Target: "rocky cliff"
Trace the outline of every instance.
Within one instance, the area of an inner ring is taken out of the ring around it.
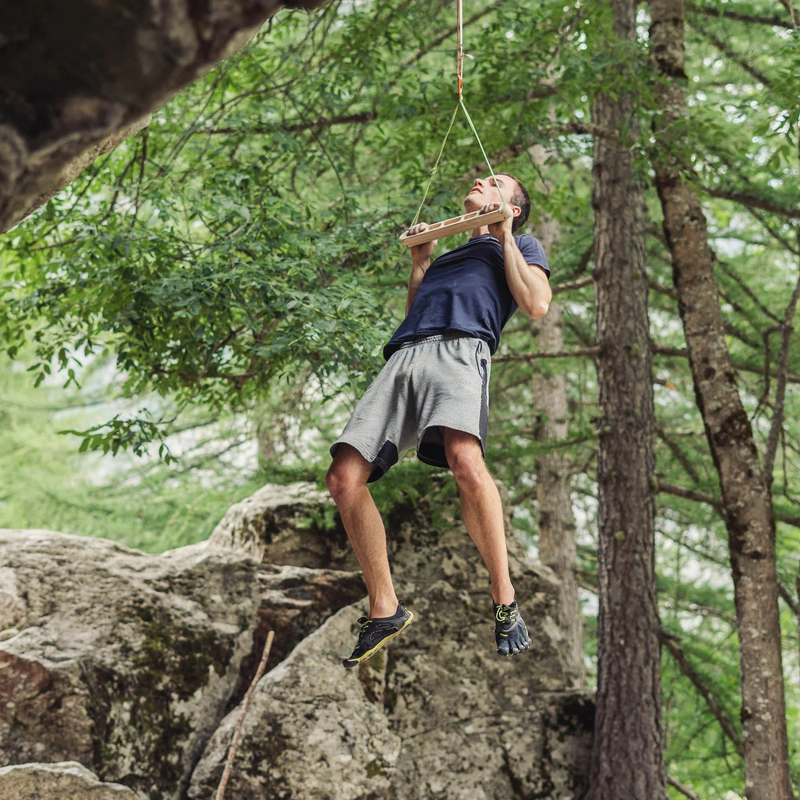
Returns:
[[[160,0],[156,2],[110,2],[103,0],[5,0],[0,6],[0,231],[8,230],[78,175],[96,155],[108,151],[147,122],[147,114],[167,102],[172,96],[243,44],[267,18],[282,6],[312,8],[321,4],[322,0]]]
[[[588,695],[573,690],[555,617],[558,585],[554,575],[527,558],[522,544],[509,535],[512,575],[534,644],[526,654],[505,660],[494,653],[488,577],[460,519],[457,501],[444,475],[435,493],[417,504],[399,503],[385,514],[393,570],[399,593],[415,613],[415,622],[383,652],[350,673],[340,665],[355,643],[357,617],[366,612],[363,584],[330,498],[312,485],[269,486],[231,509],[208,542],[153,556],[111,542],[42,531],[0,531],[0,765],[0,800],[22,797],[35,785],[39,798],[135,796],[141,800],[198,800],[214,797],[243,696],[259,661],[267,629],[276,631],[269,667],[253,696],[225,797],[241,800],[488,799],[578,800],[585,789],[594,710]],[[84,788],[72,796],[62,787],[79,784]]]

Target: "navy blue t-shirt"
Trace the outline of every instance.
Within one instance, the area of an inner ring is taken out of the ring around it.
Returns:
[[[498,240],[488,233],[476,237],[435,259],[426,272],[407,316],[382,350],[386,361],[402,344],[420,336],[460,331],[481,339],[489,345],[490,353],[494,354],[499,344],[501,331],[518,307],[507,285],[502,248]],[[543,247],[537,239],[529,235],[515,236],[515,241],[526,263],[542,266],[549,279],[550,272]]]

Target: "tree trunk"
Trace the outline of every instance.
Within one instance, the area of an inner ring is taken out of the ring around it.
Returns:
[[[538,456],[535,463],[537,520],[540,561],[554,571],[561,581],[557,623],[564,636],[565,670],[575,689],[585,685],[582,615],[575,572],[576,560],[575,522],[572,508],[571,482],[568,476],[568,464],[559,451]],[[568,413],[564,373],[560,370],[555,374],[534,373],[532,384],[535,411],[544,418],[537,431],[537,439],[543,441],[566,440],[568,431]],[[541,352],[558,352],[564,349],[561,307],[553,301],[546,316],[539,320],[532,321],[531,326],[537,337],[537,349]],[[549,258],[553,245],[560,237],[560,224],[548,214],[536,224],[535,231]],[[531,158],[542,167],[547,160],[547,153],[540,144],[530,149]]]
[[[796,578],[795,589],[796,587],[797,600],[796,613],[797,621],[798,633],[800,633],[800,569]],[[798,793],[797,800],[800,800],[800,783],[799,781],[798,789]],[[798,648],[800,651],[800,637],[798,637]]]
[[[625,129],[636,132],[631,95],[620,92],[617,99],[599,94],[593,106],[593,122],[605,129],[620,131],[620,139],[595,138],[593,191],[599,402],[599,435],[598,478],[599,492],[598,563],[599,612],[598,625],[598,689],[590,800],[667,800],[662,748],[660,650],[654,555],[654,419],[645,266],[645,236],[643,186],[634,174],[633,153],[622,141]],[[635,40],[636,0],[612,0],[615,35],[622,40]]]
[[[747,800],[791,800],[776,569],[775,530],[770,501],[749,420],[741,403],[728,350],[713,269],[714,256],[708,244],[705,220],[697,195],[680,173],[691,168],[677,153],[682,145],[686,99],[684,63],[684,12],[682,0],[651,0],[651,60],[667,83],[658,87],[665,113],[655,131],[662,154],[655,164],[656,184],[664,215],[663,227],[673,261],[673,278],[678,296],[697,402],[703,417],[707,439],[720,480],[734,583],[742,681],[742,718],[746,786]]]
[[[574,517],[572,509],[571,482],[568,476],[568,464],[559,451],[538,456],[535,461],[537,520],[540,562],[554,570],[562,583],[559,594],[558,626],[564,637],[565,672],[570,676],[574,689],[585,686],[585,674],[582,617],[575,570],[577,561]],[[549,375],[539,374],[533,375],[534,409],[545,418],[537,433],[537,440],[557,441],[567,439],[568,415],[564,373]],[[561,310],[558,304],[551,303],[548,314],[536,323],[538,349],[543,352],[556,352],[563,349],[563,334]]]

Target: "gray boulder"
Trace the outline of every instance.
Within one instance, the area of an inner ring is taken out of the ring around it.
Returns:
[[[259,603],[258,564],[245,554],[196,545],[155,557],[111,541],[37,530],[0,530],[0,629],[6,633],[0,644],[0,758],[5,765],[44,761],[76,761],[94,770],[102,780],[119,782],[154,800],[177,797],[188,783],[191,770],[234,695],[242,660],[251,650]]]
[[[366,592],[361,572],[321,569],[263,564],[258,574],[261,600],[258,612],[258,623],[253,635],[254,649],[244,660],[240,672],[240,682],[234,695],[241,699],[254,678],[269,630],[275,631],[275,637],[266,667],[267,671],[277,665],[307,636],[320,627],[331,614],[361,599]]]
[[[239,800],[421,800],[431,798],[578,800],[586,788],[593,723],[593,705],[588,694],[573,691],[555,615],[559,584],[553,573],[527,558],[525,545],[509,532],[509,558],[517,595],[534,644],[529,652],[507,660],[494,653],[488,576],[463,525],[451,476],[434,476],[434,488],[416,504],[404,501],[384,510],[392,567],[399,594],[415,614],[415,622],[385,649],[352,673],[340,665],[355,643],[358,617],[367,613],[364,587],[331,498],[311,484],[265,488],[230,511],[208,542],[152,556],[112,542],[41,531],[0,531],[0,758],[7,764],[71,761],[92,769],[99,779],[125,785],[141,800],[211,800],[216,792],[245,691],[253,677],[268,629],[277,633],[267,672],[256,688],[225,796]],[[61,797],[100,797],[64,789]]]
[[[0,800],[112,800],[137,800],[137,796],[131,789],[119,784],[101,782],[92,772],[77,762],[60,762],[56,763],[33,763],[0,768]]]
[[[266,563],[314,568],[328,568],[357,571],[359,568],[329,493],[319,491],[313,483],[297,482],[285,485],[267,485],[251,496],[231,507],[212,533],[209,542],[212,546],[241,550]]]
[[[281,800],[315,798],[386,798],[391,788],[389,778],[401,752],[401,740],[392,730],[381,703],[354,674],[347,674],[340,664],[341,643],[350,638],[353,610],[347,607],[326,621],[321,628],[302,641],[285,661],[262,678],[252,697],[226,795],[239,800]],[[225,718],[209,743],[206,754],[196,768],[188,796],[193,799],[214,797],[241,709],[237,709]]]
[[[524,797],[558,800],[580,798],[586,789],[593,728],[593,704],[588,694],[572,691],[561,634],[555,622],[559,583],[553,573],[528,558],[524,544],[509,532],[508,541],[512,579],[534,645],[516,658],[500,658],[494,651],[489,581],[477,551],[462,523],[451,476],[436,478],[437,490],[418,504],[399,504],[385,513],[391,564],[399,595],[417,616],[413,624],[381,653],[350,674],[340,664],[355,643],[358,616],[368,613],[364,600],[340,611],[295,648],[290,656],[261,680],[250,708],[228,789],[234,797],[318,800],[395,799],[500,800]],[[266,491],[262,508],[255,497],[229,518],[225,534],[229,546],[245,545],[250,553],[269,552],[271,558],[300,567],[317,562],[320,553],[337,552],[341,535],[336,523],[316,524],[313,535],[321,540],[300,548],[288,533],[271,531],[259,522],[275,512]],[[195,800],[213,798],[240,709],[228,716],[215,733],[194,773],[188,796]],[[318,510],[297,508],[297,517],[328,519],[329,498],[308,484],[306,497]],[[299,502],[305,490],[296,485],[292,491]]]

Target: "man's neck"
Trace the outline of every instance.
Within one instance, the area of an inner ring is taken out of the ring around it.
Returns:
[[[488,234],[489,232],[488,226],[484,226],[479,228],[474,229],[471,234],[470,239],[475,238],[482,235]]]

